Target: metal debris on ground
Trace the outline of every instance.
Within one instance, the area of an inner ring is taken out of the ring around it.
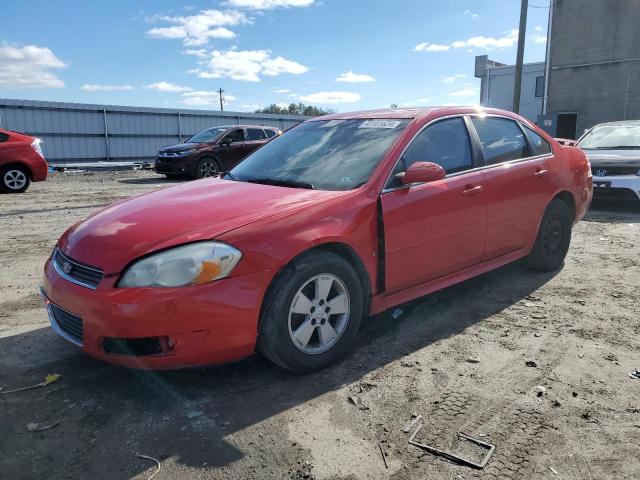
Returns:
[[[384,462],[385,468],[389,468],[388,464],[387,459],[386,453],[385,453],[381,443],[379,441],[378,445]]]
[[[145,455],[136,453],[136,457],[153,461],[156,463],[156,471],[152,474],[149,476],[147,480],[150,480],[160,471],[161,467],[160,461],[152,457]]]
[[[629,373],[630,378],[636,379],[640,379],[640,370],[636,369],[634,371]]]
[[[403,310],[398,308],[394,310],[392,314],[393,319],[397,319],[403,314]]]
[[[527,367],[531,367],[535,368],[537,367],[537,363],[534,361],[526,361],[525,364]]]
[[[54,428],[55,427],[60,423],[60,419],[51,424],[47,425],[33,422],[28,424],[27,425],[27,430],[30,432],[38,432],[43,431]]]
[[[549,466],[550,467],[548,467],[551,472],[555,475],[558,475],[558,473],[554,468]]]
[[[37,384],[25,387],[4,391],[0,391],[0,395],[3,395],[23,391],[37,388],[44,387],[60,379],[63,376],[59,374],[50,374],[45,377],[44,381]]]
[[[420,424],[410,437],[409,440],[409,444],[416,446],[433,454],[450,460],[454,462],[472,467],[478,469],[483,469],[490,459],[494,452],[496,447],[492,444],[476,439],[460,432],[457,434],[460,439],[463,439],[475,444],[488,450],[481,462],[478,463],[461,457],[452,453],[444,451],[429,445],[419,443],[415,441],[415,438],[424,425]]]
[[[418,415],[414,414],[412,415],[413,419],[409,421],[407,425],[403,428],[403,432],[405,433],[409,433],[414,427],[422,418],[422,415]]]

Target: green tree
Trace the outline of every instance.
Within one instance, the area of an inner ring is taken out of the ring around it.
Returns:
[[[335,112],[332,110],[322,108],[310,105],[306,105],[300,102],[301,103],[292,103],[287,107],[282,107],[276,104],[272,104],[261,109],[256,110],[255,113],[277,114],[284,115],[289,115],[318,116],[327,115]]]

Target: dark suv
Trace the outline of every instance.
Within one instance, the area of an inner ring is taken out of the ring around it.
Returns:
[[[219,171],[225,171],[230,169],[251,152],[282,132],[276,128],[251,125],[234,125],[214,127],[203,131],[193,136],[184,143],[163,147],[158,153],[155,165],[155,171],[168,177],[176,177],[185,176],[195,178],[201,178],[218,175]]]

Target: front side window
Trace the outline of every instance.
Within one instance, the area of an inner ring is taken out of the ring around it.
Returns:
[[[528,147],[524,137],[524,133],[514,121],[509,119],[493,117],[472,117],[471,120],[478,134],[486,166],[487,165],[492,165],[508,161],[529,157]]]
[[[262,140],[266,138],[266,136],[264,132],[265,131],[260,128],[248,128],[247,131],[247,140],[250,141]]]
[[[225,132],[228,128],[223,127],[221,128],[213,128],[202,131],[190,138],[184,143],[200,143],[211,142],[217,138]]]
[[[546,140],[533,130],[527,127],[525,127],[530,139],[534,146],[538,155],[543,155],[551,153],[551,149],[550,145]]]
[[[8,140],[9,136],[9,135],[2,132],[0,132],[0,142],[4,142]]]
[[[225,139],[230,138],[232,143],[237,142],[241,142],[245,140],[244,130],[242,129],[235,129],[228,133],[224,138]]]
[[[269,129],[265,129],[266,134],[268,138],[272,138],[272,137],[276,136],[276,131],[274,130]]]
[[[231,170],[231,179],[251,182],[281,185],[296,185],[325,190],[350,190],[365,183],[392,143],[406,127],[408,120],[400,119],[369,120],[364,119],[309,121],[301,124],[274,138],[259,149],[256,150]]]
[[[584,136],[578,144],[578,147],[585,149],[640,149],[640,125],[602,125],[604,126],[595,127]]]

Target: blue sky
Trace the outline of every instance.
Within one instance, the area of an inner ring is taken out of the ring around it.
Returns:
[[[94,1],[4,0],[0,33],[0,97],[158,107],[218,109],[217,88],[225,89],[227,111],[250,111],[267,104],[300,101],[341,111],[402,105],[477,104],[479,81],[473,77],[474,55],[488,54],[491,59],[506,63],[515,63],[520,0],[209,0],[182,2],[163,0],[144,1],[124,0]],[[549,0],[532,0],[528,15],[525,61],[544,61]]]

